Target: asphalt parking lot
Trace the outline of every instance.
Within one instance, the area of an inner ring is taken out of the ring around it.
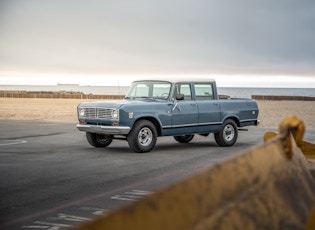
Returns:
[[[179,144],[171,137],[163,137],[158,139],[156,147],[152,152],[139,154],[131,151],[126,141],[116,140],[107,148],[92,148],[85,139],[85,134],[77,130],[74,123],[64,122],[0,120],[1,131],[0,136],[0,200],[0,229],[62,229],[75,226],[87,220],[135,201],[151,193],[212,165],[236,156],[245,150],[261,143],[263,135],[266,129],[252,127],[246,132],[239,132],[239,139],[234,146],[227,148],[217,147],[212,134],[207,137],[198,136],[189,144]],[[315,142],[315,130],[309,130],[305,136],[307,140]]]

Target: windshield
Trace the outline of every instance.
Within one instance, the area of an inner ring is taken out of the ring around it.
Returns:
[[[137,99],[141,98],[150,99],[159,99],[164,100],[168,99],[170,93],[171,83],[167,82],[149,81],[141,81],[137,82],[133,82],[125,98]]]

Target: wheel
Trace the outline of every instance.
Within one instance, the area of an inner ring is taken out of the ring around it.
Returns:
[[[102,134],[96,133],[91,133],[87,132],[86,135],[87,141],[88,139],[89,144],[95,147],[106,147],[111,144],[111,143],[113,139],[111,135]]]
[[[138,120],[134,125],[134,126],[128,135],[127,138],[128,143],[130,148],[134,151],[140,153],[148,152],[152,150],[154,147],[156,143],[157,137],[157,131],[155,125],[151,122],[147,120]]]
[[[223,124],[220,131],[219,132],[214,134],[215,140],[217,144],[224,147],[228,147],[233,145],[236,141],[238,136],[238,133],[237,126],[234,120],[231,119],[227,119]]]
[[[174,136],[174,138],[177,142],[182,143],[189,143],[194,137],[194,135],[183,135],[179,136]]]

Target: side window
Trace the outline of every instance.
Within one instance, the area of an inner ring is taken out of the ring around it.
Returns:
[[[160,83],[159,84],[155,84],[153,85],[153,89],[152,96],[155,97],[163,97],[164,99],[168,98],[170,89],[170,84],[168,83],[164,84]]]
[[[184,96],[184,100],[192,100],[190,84],[184,83],[178,83],[180,84],[176,84],[175,87],[174,94],[173,98],[175,98],[177,94],[183,94]]]
[[[212,84],[206,83],[198,83],[196,84],[195,85],[195,90],[196,100],[213,100],[214,97],[213,96]]]

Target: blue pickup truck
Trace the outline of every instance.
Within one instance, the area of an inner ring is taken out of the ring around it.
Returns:
[[[181,143],[187,143],[191,141],[196,134],[207,136],[211,133],[214,133],[216,143],[220,146],[231,146],[236,142],[238,135],[238,127],[258,125],[258,107],[256,101],[249,99],[219,99],[215,80],[144,80],[134,81],[124,99],[117,101],[116,100],[80,103],[77,108],[79,124],[77,124],[77,128],[81,131],[85,131],[87,140],[93,147],[106,147],[111,144],[113,139],[120,139],[127,140],[130,148],[136,152],[148,152],[153,149],[159,136],[173,136],[175,140]]]

